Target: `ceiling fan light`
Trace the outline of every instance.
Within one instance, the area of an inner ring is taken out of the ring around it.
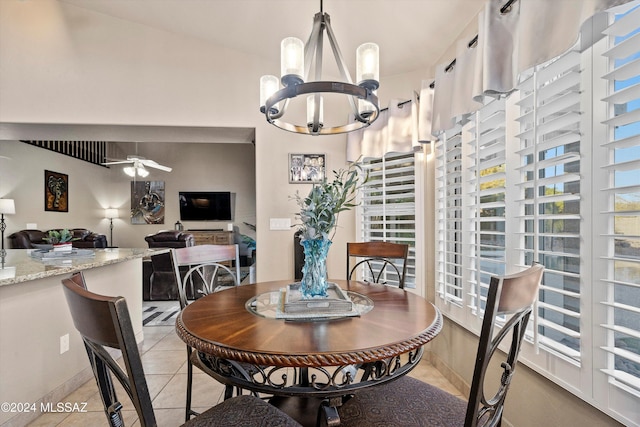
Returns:
[[[300,39],[293,37],[289,37],[282,40],[281,45],[281,80],[283,85],[286,86],[298,84],[303,82],[304,68],[304,43]]]
[[[137,172],[140,177],[144,178],[148,176],[149,174],[149,172],[143,167],[141,166],[137,168]]]
[[[131,177],[134,177],[136,174],[136,169],[132,166],[127,166],[129,167],[124,167],[123,170],[125,174]]]

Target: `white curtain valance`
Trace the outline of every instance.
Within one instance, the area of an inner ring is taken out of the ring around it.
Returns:
[[[388,108],[381,110],[379,117],[370,126],[347,134],[347,161],[356,161],[360,158],[380,158],[391,152],[401,153],[414,151],[419,146],[418,137],[418,120],[419,114],[416,100],[408,101],[392,100]]]
[[[477,44],[469,48],[468,41],[460,41],[457,46],[455,67],[440,65],[436,67],[435,90],[433,106],[433,135],[439,134],[482,106],[486,96],[497,97],[511,92],[516,87],[519,75],[534,66],[546,62],[571,48],[577,41],[584,23],[595,14],[618,5],[628,3],[633,0],[516,0],[507,12],[501,12],[506,0],[489,0],[486,7],[478,16],[478,31]]]
[[[433,135],[432,129],[433,117],[433,107],[434,89],[431,85],[431,80],[423,80],[419,97],[419,107],[417,127],[418,143],[428,143],[437,139]]]

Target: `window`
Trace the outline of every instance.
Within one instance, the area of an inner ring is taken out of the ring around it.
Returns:
[[[593,46],[574,49],[520,77],[520,87],[508,97],[488,102],[481,109],[445,133],[436,145],[436,269],[436,303],[446,316],[477,333],[489,276],[515,272],[538,260],[546,267],[535,313],[520,359],[527,365],[627,425],[637,425],[640,392],[640,7],[637,1],[616,9],[603,36],[595,34]]]
[[[368,175],[368,180],[362,188],[359,210],[360,228],[360,237],[362,241],[379,241],[408,244],[409,248],[405,286],[409,288],[415,288],[417,272],[416,260],[420,252],[416,245],[416,212],[416,186],[420,179],[416,177],[416,162],[420,162],[422,155],[413,153],[391,153],[379,159],[368,159],[363,162],[363,169]],[[383,279],[390,284],[398,284],[398,276],[388,271],[389,276]]]

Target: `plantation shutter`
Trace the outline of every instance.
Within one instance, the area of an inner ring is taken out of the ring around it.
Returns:
[[[416,168],[415,153],[390,153],[381,158],[364,160],[363,169],[368,175],[368,180],[361,189],[360,209],[361,215],[361,229],[360,233],[362,241],[376,241],[409,244],[409,252],[404,286],[415,289],[416,283]],[[399,279],[395,273],[387,270],[384,280],[389,284],[398,285]],[[397,267],[402,271],[401,265]],[[372,279],[365,276],[364,279]]]
[[[598,183],[599,189],[604,195],[606,204],[601,211],[602,222],[609,229],[601,238],[604,244],[597,246],[603,249],[604,275],[597,285],[601,287],[601,307],[607,312],[602,325],[606,337],[602,350],[607,354],[605,366],[601,369],[608,378],[608,383],[628,395],[640,398],[640,6],[616,18],[604,33],[608,36],[608,48],[604,53],[608,63],[608,72],[602,77],[607,81],[608,95],[603,100],[607,105],[607,119],[603,122],[607,127],[608,138],[600,145],[605,161],[602,167],[605,178]]]
[[[521,233],[517,249],[520,261],[529,266],[536,260],[546,267],[539,295],[537,319],[539,343],[576,361],[580,361],[581,339],[580,319],[581,301],[580,277],[581,273],[581,195],[580,168],[581,164],[580,93],[581,70],[579,51],[570,51],[557,59],[537,67],[535,71],[519,85],[520,95],[519,135],[520,179],[517,200],[520,214],[518,227]]]
[[[470,145],[468,184],[470,190],[470,228],[472,237],[470,254],[475,260],[470,266],[470,286],[469,291],[471,309],[481,308],[476,314],[483,312],[491,276],[504,275],[506,270],[506,227],[505,218],[506,204],[505,107],[505,99],[494,99],[474,114],[470,129],[471,139],[466,142]]]
[[[453,302],[460,306],[463,302],[463,258],[462,254],[463,234],[462,228],[463,224],[463,186],[462,125],[458,122],[453,128],[444,132],[436,144],[437,161],[436,174],[436,230],[437,234],[436,245],[436,287],[437,295],[446,302]]]

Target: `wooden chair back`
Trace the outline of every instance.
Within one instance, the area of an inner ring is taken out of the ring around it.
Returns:
[[[543,275],[544,267],[539,264],[535,264],[522,272],[504,277],[492,277],[489,287],[471,388],[466,414],[465,427],[488,426],[500,426],[506,395],[515,370],[521,346]],[[503,371],[497,387],[490,388],[487,384],[487,371],[490,361],[503,353],[496,351],[501,343],[510,333],[512,337],[511,343],[505,359],[501,364]],[[499,320],[506,315],[510,316],[501,328],[497,327]],[[494,396],[486,396],[485,391],[496,389]],[[498,330],[495,337],[494,330]]]
[[[354,273],[359,267],[363,266],[369,273],[374,283],[386,283],[384,276],[385,271],[394,273],[398,278],[399,288],[404,288],[407,265],[407,261],[409,246],[406,244],[402,244],[386,242],[349,242],[347,245],[347,279],[351,280]],[[357,261],[352,267],[351,265],[351,258],[363,258]],[[401,262],[400,268],[398,268],[397,261]]]
[[[87,290],[82,275],[76,275],[62,281],[65,295],[75,327],[80,333],[83,339],[104,406],[104,410],[111,427],[125,426],[121,412],[122,404],[118,401],[112,379],[112,375],[120,382],[130,398],[137,412],[141,427],[155,426],[156,422],[142,365],[126,302],[123,297],[109,297],[96,294]],[[125,368],[124,372],[106,348],[121,350]]]

